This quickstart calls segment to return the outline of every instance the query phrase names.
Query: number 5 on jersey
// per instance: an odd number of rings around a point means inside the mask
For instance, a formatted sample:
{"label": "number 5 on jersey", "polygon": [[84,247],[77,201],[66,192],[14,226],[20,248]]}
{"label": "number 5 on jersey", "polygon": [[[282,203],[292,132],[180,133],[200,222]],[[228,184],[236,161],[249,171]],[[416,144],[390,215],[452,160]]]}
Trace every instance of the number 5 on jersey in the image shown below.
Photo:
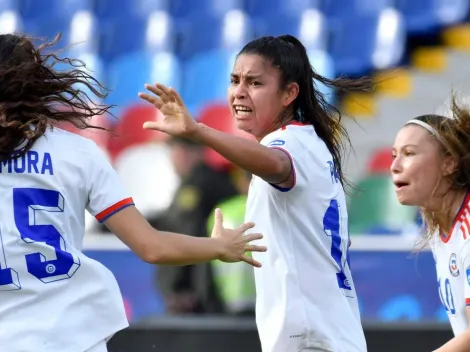
{"label": "number 5 on jersey", "polygon": [[[41,222],[41,213],[45,212],[54,213],[64,213],[64,198],[59,192],[52,190],[29,188],[14,188],[13,196],[14,220],[22,240],[27,244],[42,243],[36,247],[42,250],[25,255],[25,259],[28,272],[42,282],[47,283],[70,278],[80,266],[80,261],[78,257],[66,251],[65,240],[54,225]],[[17,273],[14,269],[7,266],[8,248],[4,248],[2,241],[1,245],[0,260],[0,290],[21,289],[20,281]]]}

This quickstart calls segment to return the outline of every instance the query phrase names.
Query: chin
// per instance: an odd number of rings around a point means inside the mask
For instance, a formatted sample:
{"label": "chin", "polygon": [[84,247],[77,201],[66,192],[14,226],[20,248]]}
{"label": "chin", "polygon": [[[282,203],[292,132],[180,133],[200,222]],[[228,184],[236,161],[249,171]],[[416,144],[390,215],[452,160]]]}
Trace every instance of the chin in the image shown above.
{"label": "chin", "polygon": [[411,197],[407,197],[406,195],[397,195],[398,202],[402,205],[407,206],[416,206],[419,204],[417,204],[418,202]]}
{"label": "chin", "polygon": [[251,129],[251,128],[250,124],[245,121],[236,120],[236,125],[237,129],[244,131],[249,133]]}

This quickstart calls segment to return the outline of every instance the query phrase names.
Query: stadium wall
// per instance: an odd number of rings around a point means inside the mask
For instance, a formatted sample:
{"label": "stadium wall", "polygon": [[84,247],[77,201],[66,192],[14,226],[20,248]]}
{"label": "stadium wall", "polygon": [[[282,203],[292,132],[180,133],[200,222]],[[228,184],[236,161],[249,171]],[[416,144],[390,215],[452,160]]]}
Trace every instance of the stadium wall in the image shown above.
{"label": "stadium wall", "polygon": [[[225,352],[260,352],[261,348],[253,319],[245,318],[213,318],[209,317],[201,318],[184,318],[166,317],[145,321],[115,335],[110,342],[108,346],[110,352],[129,352],[133,351],[146,352],[164,351],[169,352],[206,352],[210,351]],[[364,325],[368,347],[368,352],[392,352],[401,351],[428,352],[434,350],[452,338],[452,333],[447,324],[440,325],[406,324],[378,324]]]}

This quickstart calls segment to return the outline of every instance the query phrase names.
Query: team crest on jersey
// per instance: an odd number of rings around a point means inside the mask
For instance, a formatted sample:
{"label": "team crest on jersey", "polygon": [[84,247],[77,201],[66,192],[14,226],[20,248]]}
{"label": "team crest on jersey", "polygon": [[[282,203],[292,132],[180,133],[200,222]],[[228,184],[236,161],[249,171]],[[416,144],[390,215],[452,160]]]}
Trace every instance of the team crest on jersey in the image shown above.
{"label": "team crest on jersey", "polygon": [[278,139],[276,140],[274,140],[269,143],[268,146],[281,146],[285,144],[285,141]]}
{"label": "team crest on jersey", "polygon": [[470,265],[468,268],[467,266],[466,272],[466,276],[468,285],[470,286]]}
{"label": "team crest on jersey", "polygon": [[[455,277],[459,275],[459,270],[457,266],[457,258],[455,253],[452,253],[450,257],[449,264],[449,269],[451,274]],[[467,272],[467,280],[468,278],[468,270]]]}

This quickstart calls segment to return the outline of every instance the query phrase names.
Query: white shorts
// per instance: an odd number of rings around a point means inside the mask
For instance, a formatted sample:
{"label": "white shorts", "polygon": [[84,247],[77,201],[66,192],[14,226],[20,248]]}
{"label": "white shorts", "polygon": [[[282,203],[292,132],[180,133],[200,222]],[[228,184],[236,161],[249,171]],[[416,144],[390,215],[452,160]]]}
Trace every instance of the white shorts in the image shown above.
{"label": "white shorts", "polygon": [[108,352],[107,345],[107,341],[105,340],[102,341],[93,346],[89,349],[84,352]]}

